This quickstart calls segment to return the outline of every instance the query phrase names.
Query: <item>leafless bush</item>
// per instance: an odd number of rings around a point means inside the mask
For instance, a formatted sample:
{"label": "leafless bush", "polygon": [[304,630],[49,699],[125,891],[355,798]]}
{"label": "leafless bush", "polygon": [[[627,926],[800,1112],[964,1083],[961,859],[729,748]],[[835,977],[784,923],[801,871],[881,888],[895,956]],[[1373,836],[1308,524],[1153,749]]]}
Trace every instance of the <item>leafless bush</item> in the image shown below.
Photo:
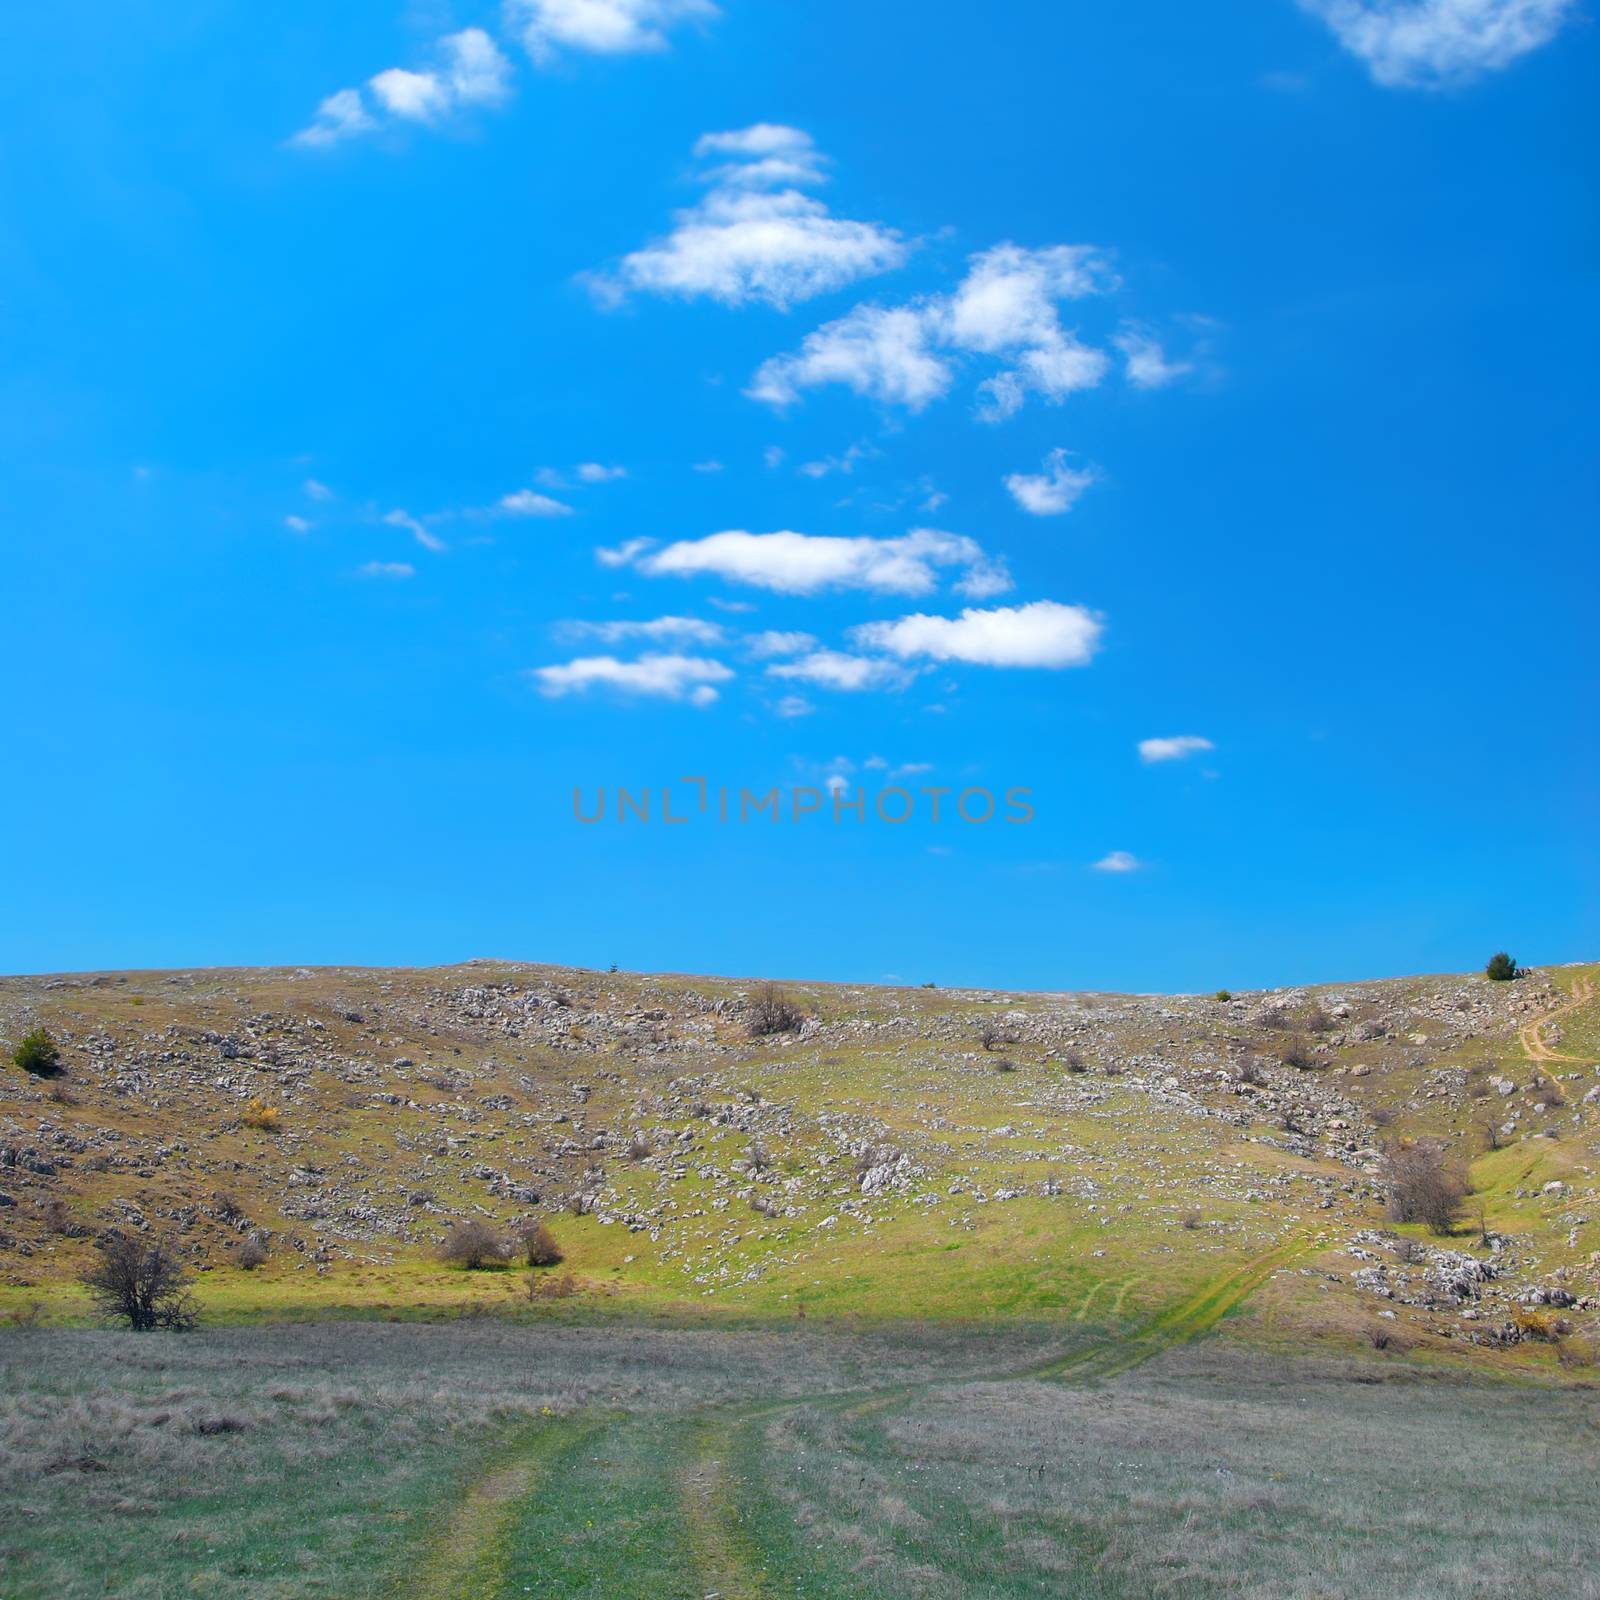
{"label": "leafless bush", "polygon": [[1007,1046],[1017,1043],[1016,1030],[1008,1026],[998,1017],[989,1016],[982,1019],[976,1030],[976,1037],[983,1049],[988,1051],[1002,1045]]}
{"label": "leafless bush", "polygon": [[1392,1240],[1390,1247],[1397,1260],[1403,1263],[1413,1263],[1422,1258],[1423,1250],[1416,1240],[1405,1236],[1398,1236]]}
{"label": "leafless bush", "polygon": [[70,1213],[64,1201],[59,1198],[53,1197],[44,1202],[41,1208],[41,1218],[47,1231],[53,1234],[67,1234],[73,1229]]}
{"label": "leafless bush", "polygon": [[1492,1153],[1500,1149],[1502,1144],[1499,1124],[1492,1110],[1479,1119],[1475,1125],[1483,1144],[1484,1151]]}
{"label": "leafless bush", "polygon": [[756,1174],[769,1170],[774,1164],[770,1153],[764,1145],[759,1142],[754,1142],[747,1149],[745,1161],[747,1173]]}
{"label": "leafless bush", "polygon": [[1565,1104],[1564,1094],[1554,1082],[1544,1081],[1529,1096],[1532,1103],[1547,1109],[1553,1109]]}
{"label": "leafless bush", "polygon": [[1062,1058],[1062,1066],[1067,1073],[1074,1075],[1080,1075],[1088,1072],[1088,1065],[1081,1051],[1073,1049],[1066,1052]]}
{"label": "leafless bush", "polygon": [[1266,1007],[1258,1014],[1257,1022],[1264,1028],[1278,1030],[1288,1026],[1287,1012],[1282,1005],[1273,1004]]}
{"label": "leafless bush", "polygon": [[242,1271],[253,1271],[266,1264],[271,1254],[264,1239],[256,1234],[238,1243],[234,1251],[235,1263]]}
{"label": "leafless bush", "polygon": [[96,1242],[97,1259],[84,1271],[81,1279],[97,1309],[105,1317],[125,1323],[132,1331],[183,1330],[194,1327],[199,1315],[189,1290],[190,1277],[172,1242],[159,1237],[148,1242],[118,1233],[109,1233]]}
{"label": "leafless bush", "polygon": [[748,1005],[748,1023],[751,1036],[758,1038],[798,1031],[804,1023],[804,1014],[781,989],[770,983],[761,987]]}
{"label": "leafless bush", "polygon": [[438,1258],[444,1263],[474,1270],[504,1264],[510,1253],[506,1242],[485,1222],[474,1218],[457,1222],[437,1249]]}
{"label": "leafless bush", "polygon": [[1113,1059],[1105,1062],[1102,1069],[1105,1076],[1114,1078],[1123,1075],[1124,1069],[1122,1063]]}
{"label": "leafless bush", "polygon": [[558,1276],[540,1276],[529,1279],[527,1292],[530,1300],[549,1298],[559,1299],[571,1297],[579,1292],[579,1283],[570,1270]]}
{"label": "leafless bush", "polygon": [[1317,1034],[1324,1034],[1332,1031],[1335,1025],[1334,1020],[1318,1002],[1314,1002],[1305,1014],[1302,1024],[1306,1031]]}
{"label": "leafless bush", "polygon": [[1391,1107],[1380,1106],[1372,1109],[1370,1113],[1370,1119],[1374,1126],[1381,1129],[1390,1126],[1395,1118],[1395,1113]]}
{"label": "leafless bush", "polygon": [[1310,1070],[1315,1064],[1315,1059],[1308,1044],[1301,1040],[1290,1040],[1278,1049],[1278,1058],[1283,1065],[1298,1070]]}
{"label": "leafless bush", "polygon": [[24,1329],[31,1329],[40,1326],[43,1318],[44,1306],[42,1301],[35,1300],[13,1308],[8,1315],[8,1320],[12,1326]]}
{"label": "leafless bush", "polygon": [[536,1220],[524,1224],[518,1233],[518,1243],[524,1254],[527,1265],[531,1268],[547,1267],[559,1264],[563,1258],[563,1253],[551,1230],[542,1222]]}
{"label": "leafless bush", "polygon": [[1387,1214],[1392,1221],[1403,1223],[1424,1223],[1434,1234],[1449,1235],[1462,1215],[1468,1186],[1443,1145],[1435,1141],[1420,1141],[1414,1144],[1391,1146],[1383,1155],[1380,1174],[1388,1189]]}
{"label": "leafless bush", "polygon": [[1392,1350],[1398,1353],[1403,1353],[1411,1348],[1411,1342],[1381,1323],[1375,1323],[1367,1329],[1366,1336],[1372,1348],[1380,1351]]}
{"label": "leafless bush", "polygon": [[1190,1210],[1181,1217],[1181,1226],[1188,1231],[1198,1230],[1202,1225],[1202,1217],[1198,1211]]}
{"label": "leafless bush", "polygon": [[1004,1073],[1016,1072],[1017,1068],[1017,1063],[1009,1057],[1002,1057],[995,1062],[995,1070]]}
{"label": "leafless bush", "polygon": [[1232,1074],[1235,1082],[1257,1086],[1264,1085],[1267,1081],[1265,1071],[1260,1061],[1254,1057],[1243,1057],[1235,1062],[1232,1068]]}
{"label": "leafless bush", "polygon": [[653,1147],[647,1138],[641,1134],[635,1134],[628,1142],[625,1153],[630,1160],[639,1161],[647,1159],[654,1153]]}
{"label": "leafless bush", "polygon": [[230,1191],[217,1191],[213,1196],[213,1205],[218,1218],[227,1223],[235,1223],[243,1219],[245,1215],[243,1206]]}

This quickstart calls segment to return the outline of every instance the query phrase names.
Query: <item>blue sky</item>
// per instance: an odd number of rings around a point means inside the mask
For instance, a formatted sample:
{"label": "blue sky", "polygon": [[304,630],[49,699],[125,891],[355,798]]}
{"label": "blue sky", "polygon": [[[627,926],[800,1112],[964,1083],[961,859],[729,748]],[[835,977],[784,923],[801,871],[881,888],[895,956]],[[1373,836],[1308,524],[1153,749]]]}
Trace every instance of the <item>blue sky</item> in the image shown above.
{"label": "blue sky", "polygon": [[[1600,953],[1595,710],[1595,26],[1565,0],[1090,5],[613,0],[162,6],[109,0],[93,16],[29,7],[6,21],[0,102],[0,420],[10,759],[0,801],[1,969],[303,962],[429,963],[486,954],[630,968],[1065,988],[1204,989],[1473,967],[1502,945],[1529,962]],[[733,788],[909,789],[913,820],[578,824],[572,792],[680,785],[688,774]],[[930,820],[925,786],[1032,790],[1027,825]]]}

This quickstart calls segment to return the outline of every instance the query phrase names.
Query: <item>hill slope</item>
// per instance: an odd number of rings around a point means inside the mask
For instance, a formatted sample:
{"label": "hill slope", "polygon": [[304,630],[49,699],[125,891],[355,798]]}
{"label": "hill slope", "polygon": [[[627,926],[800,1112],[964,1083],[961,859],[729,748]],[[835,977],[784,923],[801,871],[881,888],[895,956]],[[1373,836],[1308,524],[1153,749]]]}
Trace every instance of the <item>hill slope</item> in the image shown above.
{"label": "hill slope", "polygon": [[[1497,985],[1476,977],[1429,977],[1210,999],[786,985],[806,1019],[797,1032],[751,1037],[753,984],[484,962],[433,970],[295,969],[107,974],[0,980],[0,1039],[48,1026],[68,1058],[64,1088],[0,1073],[0,1306],[41,1300],[47,1317],[82,1313],[73,1281],[98,1227],[172,1232],[203,1272],[200,1298],[219,1316],[520,1303],[530,1274],[446,1272],[430,1252],[454,1219],[548,1217],[566,1249],[572,1287],[610,1311],[695,1307],[705,1314],[1143,1316],[1270,1252],[1277,1271],[1254,1301],[1258,1332],[1346,1337],[1387,1323],[1413,1340],[1494,1362],[1542,1354],[1504,1331],[1520,1303],[1542,1295],[1582,1329],[1595,1283],[1595,1057],[1600,1031],[1593,968],[1565,967]],[[1379,1144],[1434,1135],[1467,1157],[1494,1247],[1383,1224]],[[272,1260],[254,1275],[233,1265],[245,1236],[266,1238]],[[276,1132],[246,1124],[252,1099],[276,1110]]]}

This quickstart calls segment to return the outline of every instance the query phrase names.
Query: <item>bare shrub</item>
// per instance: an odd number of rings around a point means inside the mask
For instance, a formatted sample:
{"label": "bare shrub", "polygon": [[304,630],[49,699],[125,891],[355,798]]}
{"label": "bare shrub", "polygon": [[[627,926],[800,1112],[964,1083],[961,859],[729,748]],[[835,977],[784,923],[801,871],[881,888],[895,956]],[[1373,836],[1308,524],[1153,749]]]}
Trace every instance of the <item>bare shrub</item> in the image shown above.
{"label": "bare shrub", "polygon": [[73,1229],[70,1213],[64,1201],[54,1197],[45,1201],[41,1209],[41,1218],[47,1231],[53,1234],[68,1234]]}
{"label": "bare shrub", "polygon": [[457,1222],[437,1249],[438,1258],[446,1264],[459,1266],[468,1270],[477,1270],[504,1264],[510,1253],[505,1240],[485,1222],[474,1218]]}
{"label": "bare shrub", "polygon": [[1366,1330],[1366,1337],[1372,1348],[1380,1351],[1391,1350],[1402,1354],[1411,1348],[1411,1342],[1382,1323],[1375,1323]]}
{"label": "bare shrub", "polygon": [[1235,1062],[1232,1068],[1232,1076],[1236,1082],[1256,1086],[1264,1085],[1267,1081],[1265,1071],[1260,1061],[1254,1057],[1244,1057]]}
{"label": "bare shrub", "polygon": [[746,1171],[755,1175],[768,1170],[773,1166],[772,1156],[765,1146],[759,1142],[754,1142],[748,1148],[745,1160]]}
{"label": "bare shrub", "polygon": [[1530,1095],[1531,1103],[1547,1109],[1555,1109],[1565,1103],[1565,1098],[1560,1089],[1555,1083],[1547,1081],[1540,1084]]}
{"label": "bare shrub", "polygon": [[236,1265],[243,1271],[253,1271],[266,1264],[271,1255],[266,1242],[258,1234],[244,1240],[235,1247],[234,1256]]}
{"label": "bare shrub", "polygon": [[1190,1210],[1181,1217],[1181,1226],[1187,1231],[1197,1231],[1202,1225],[1202,1217],[1198,1211]]}
{"label": "bare shrub", "polygon": [[190,1277],[172,1242],[159,1237],[148,1242],[118,1233],[109,1233],[96,1242],[97,1258],[80,1277],[101,1315],[125,1323],[132,1331],[187,1330],[198,1323],[198,1311],[189,1290]]}
{"label": "bare shrub", "polygon": [[976,1038],[984,1050],[989,1051],[999,1046],[1008,1046],[1017,1043],[1016,1030],[1008,1026],[998,1017],[989,1016],[981,1020],[976,1030]]}
{"label": "bare shrub", "polygon": [[1017,1071],[1017,1063],[1009,1057],[1002,1057],[995,1062],[995,1070],[1002,1073],[1008,1073]]}
{"label": "bare shrub", "polygon": [[43,1301],[34,1300],[13,1308],[8,1315],[8,1320],[13,1327],[24,1329],[32,1329],[41,1325],[43,1317],[44,1305]]}
{"label": "bare shrub", "polygon": [[1397,1260],[1403,1263],[1413,1263],[1422,1258],[1423,1250],[1416,1240],[1405,1236],[1397,1236],[1391,1243],[1390,1247]]}
{"label": "bare shrub", "polygon": [[1085,1074],[1088,1070],[1088,1064],[1081,1051],[1073,1049],[1066,1052],[1062,1059],[1062,1066],[1067,1073],[1075,1075]]}
{"label": "bare shrub", "polygon": [[563,1253],[554,1235],[543,1222],[535,1220],[523,1225],[518,1234],[518,1243],[523,1252],[528,1267],[535,1268],[554,1266],[562,1261]]}
{"label": "bare shrub", "polygon": [[1114,1078],[1123,1075],[1124,1067],[1118,1060],[1107,1060],[1103,1065],[1102,1070],[1105,1076]]}
{"label": "bare shrub", "polygon": [[1316,1034],[1323,1034],[1332,1031],[1335,1025],[1334,1020],[1319,1003],[1314,1002],[1301,1021],[1306,1031]]}
{"label": "bare shrub", "polygon": [[1288,1018],[1286,1010],[1281,1004],[1273,1003],[1262,1009],[1258,1016],[1257,1021],[1261,1027],[1274,1030],[1280,1030],[1288,1026]]}
{"label": "bare shrub", "polygon": [[1390,1126],[1395,1119],[1395,1113],[1391,1107],[1380,1106],[1372,1109],[1370,1113],[1370,1119],[1374,1126],[1381,1129]]}
{"label": "bare shrub", "polygon": [[1278,1049],[1278,1058],[1283,1065],[1298,1070],[1311,1070],[1316,1063],[1310,1047],[1304,1040],[1289,1040]]}
{"label": "bare shrub", "polygon": [[550,1298],[557,1299],[572,1297],[579,1292],[579,1283],[570,1270],[558,1276],[538,1276],[528,1280],[528,1295],[531,1300]]}
{"label": "bare shrub", "polygon": [[1475,1125],[1483,1144],[1484,1152],[1491,1153],[1499,1150],[1502,1143],[1499,1124],[1492,1111],[1479,1119]]}
{"label": "bare shrub", "polygon": [[762,986],[750,1002],[748,1009],[748,1027],[752,1037],[759,1038],[799,1031],[804,1022],[804,1012],[776,985],[769,983]]}
{"label": "bare shrub", "polygon": [[628,1142],[625,1152],[629,1159],[637,1161],[648,1159],[654,1152],[650,1141],[643,1134],[635,1134]]}
{"label": "bare shrub", "polygon": [[1381,1176],[1388,1189],[1387,1216],[1398,1223],[1422,1223],[1437,1235],[1450,1234],[1462,1215],[1468,1186],[1443,1145],[1433,1140],[1389,1147],[1381,1161]]}

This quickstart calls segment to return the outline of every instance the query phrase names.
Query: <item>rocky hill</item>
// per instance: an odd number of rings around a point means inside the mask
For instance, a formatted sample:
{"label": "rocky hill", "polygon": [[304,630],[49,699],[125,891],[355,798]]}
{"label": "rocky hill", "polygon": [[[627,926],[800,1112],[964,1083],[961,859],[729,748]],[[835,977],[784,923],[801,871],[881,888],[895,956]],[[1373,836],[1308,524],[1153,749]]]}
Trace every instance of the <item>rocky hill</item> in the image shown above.
{"label": "rocky hill", "polygon": [[[514,1276],[446,1272],[431,1251],[454,1220],[478,1216],[503,1229],[536,1214],[552,1222],[567,1253],[568,1286],[618,1307],[698,1306],[708,1313],[1122,1315],[1268,1250],[1289,1249],[1260,1313],[1275,1327],[1346,1338],[1387,1322],[1408,1340],[1495,1355],[1527,1340],[1528,1305],[1556,1307],[1581,1335],[1597,1288],[1595,1146],[1600,1119],[1594,968],[1559,968],[1496,984],[1479,977],[1430,977],[1215,997],[1008,993],[787,983],[775,998],[753,983],[476,961],[435,970],[295,969],[94,974],[0,980],[0,1040],[46,1027],[63,1048],[65,1075],[51,1081],[0,1070],[0,1307],[40,1303],[46,1316],[80,1314],[72,1283],[97,1231],[109,1227],[172,1234],[202,1272],[202,1297],[233,1316],[360,1308],[394,1314],[510,1293]],[[1434,1139],[1470,1170],[1474,1191],[1461,1232],[1446,1239],[1384,1222],[1383,1148]],[[247,1238],[267,1246],[268,1264],[247,1275],[236,1249]]]}

